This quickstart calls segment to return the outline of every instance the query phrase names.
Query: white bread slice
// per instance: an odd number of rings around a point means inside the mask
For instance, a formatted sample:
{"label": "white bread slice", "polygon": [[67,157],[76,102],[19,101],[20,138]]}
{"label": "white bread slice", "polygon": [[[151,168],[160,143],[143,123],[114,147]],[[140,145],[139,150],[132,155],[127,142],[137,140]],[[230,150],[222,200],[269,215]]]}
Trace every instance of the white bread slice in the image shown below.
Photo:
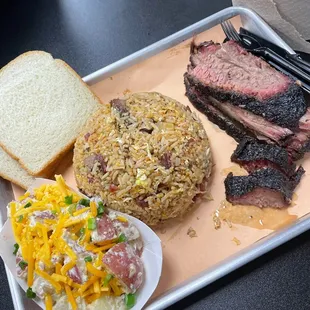
{"label": "white bread slice", "polygon": [[0,128],[0,145],[32,175],[48,176],[52,171],[56,163],[73,145],[78,134],[88,118],[99,107],[100,101],[91,91],[74,70],[61,60],[55,59],[48,53],[40,51],[32,51],[21,55],[0,70],[0,113],[1,117]]}
{"label": "white bread slice", "polygon": [[25,189],[26,189],[31,186],[32,182],[36,179],[25,171],[19,164],[16,160],[15,160],[9,155],[0,147],[0,176],[20,186]]}

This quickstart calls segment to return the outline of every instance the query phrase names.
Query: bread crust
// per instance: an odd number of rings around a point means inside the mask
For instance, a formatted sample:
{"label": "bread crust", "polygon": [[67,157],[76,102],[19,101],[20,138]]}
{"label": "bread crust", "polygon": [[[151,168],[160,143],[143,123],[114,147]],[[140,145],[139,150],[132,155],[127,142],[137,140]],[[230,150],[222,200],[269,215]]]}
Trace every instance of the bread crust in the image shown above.
{"label": "bread crust", "polygon": [[7,180],[8,181],[17,185],[26,190],[28,189],[28,185],[27,187],[26,184],[24,184],[18,180],[16,179],[12,179],[14,178],[9,177],[5,174],[4,173],[0,173],[0,177],[2,177],[2,178]]}
{"label": "bread crust", "polygon": [[[7,153],[14,159],[18,161],[22,168],[28,172],[31,175],[35,177],[50,177],[56,168],[57,164],[62,158],[62,157],[72,149],[77,138],[74,138],[64,147],[52,158],[47,162],[43,166],[39,171],[35,171],[29,168],[26,163],[19,157],[7,146],[0,140],[0,145],[4,150]],[[70,67],[67,63],[60,59],[56,59],[49,53],[42,51],[37,50],[33,51],[29,51],[20,55],[6,65],[0,69],[0,74],[4,70],[13,65],[17,62],[22,58],[29,56],[30,54],[47,55],[51,55],[52,59],[63,66],[73,75],[79,80],[82,85],[86,86],[93,98],[98,104],[98,108],[93,111],[96,112],[99,108],[102,103],[99,97],[95,95],[91,89],[82,79],[73,68]]]}

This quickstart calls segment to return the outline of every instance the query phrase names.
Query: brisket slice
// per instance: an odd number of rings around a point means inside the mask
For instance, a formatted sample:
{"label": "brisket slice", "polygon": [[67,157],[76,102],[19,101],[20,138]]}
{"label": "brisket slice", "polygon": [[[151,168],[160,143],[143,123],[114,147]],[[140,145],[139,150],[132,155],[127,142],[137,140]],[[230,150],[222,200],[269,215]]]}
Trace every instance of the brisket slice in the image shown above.
{"label": "brisket slice", "polygon": [[237,147],[233,153],[231,157],[231,161],[236,163],[243,167],[250,173],[252,173],[257,170],[267,167],[273,168],[278,170],[289,177],[295,173],[296,167],[289,155],[289,153],[283,148],[273,144],[268,144],[261,142],[257,140],[249,139],[243,139]]}
{"label": "brisket slice", "polygon": [[187,92],[187,96],[193,105],[200,111],[207,116],[210,121],[218,126],[238,142],[242,141],[245,137],[249,138],[253,138],[256,136],[244,126],[241,123],[237,122],[225,115],[218,109],[208,102],[202,101],[193,88],[191,91]]}
{"label": "brisket slice", "polygon": [[[233,137],[238,142],[247,137],[255,137],[259,140],[267,141],[269,144],[276,143],[286,148],[293,160],[296,160],[302,158],[305,152],[310,151],[310,130],[298,130],[294,133],[287,128],[283,128],[273,124],[265,120],[261,117],[249,112],[245,114],[240,112],[241,109],[228,104],[220,102],[214,98],[205,96],[193,85],[191,85],[186,75],[185,77],[186,95],[191,102],[196,108],[207,116],[209,120],[217,125],[229,135]],[[307,109],[307,113],[301,118],[300,123],[303,124],[303,129],[308,123],[308,119],[310,119],[310,113]],[[247,120],[244,116],[249,118]],[[240,117],[242,114],[242,120]]]}
{"label": "brisket slice", "polygon": [[293,133],[290,129],[281,127],[270,122],[264,119],[263,117],[256,115],[241,108],[233,105],[227,102],[221,102],[217,100],[210,96],[207,96],[201,93],[202,92],[195,87],[196,86],[191,84],[186,75],[185,77],[186,95],[192,103],[196,108],[203,112],[203,108],[207,105],[211,105],[222,113],[228,119],[232,119],[236,123],[241,124],[243,128],[247,128],[247,132],[251,132],[251,136],[255,136],[259,139],[263,138],[263,140],[267,138],[276,142],[280,143],[289,137],[293,135]]}
{"label": "brisket slice", "polygon": [[258,207],[265,207],[282,208],[287,206],[291,203],[293,192],[304,172],[303,168],[299,167],[295,174],[289,178],[277,170],[276,169],[268,168],[257,170],[253,173],[247,176],[234,176],[230,172],[224,182],[225,185],[226,199],[233,204],[250,205],[254,205]]}
{"label": "brisket slice", "polygon": [[216,44],[211,41],[196,45],[192,42],[190,61],[187,72],[185,76],[196,89],[206,96],[211,96],[216,99],[223,102],[227,101],[234,105],[238,106],[263,117],[267,120],[280,126],[292,129],[298,128],[299,120],[306,112],[306,103],[301,88],[288,77],[273,68],[262,59],[247,52],[235,42],[231,41],[221,44]]}

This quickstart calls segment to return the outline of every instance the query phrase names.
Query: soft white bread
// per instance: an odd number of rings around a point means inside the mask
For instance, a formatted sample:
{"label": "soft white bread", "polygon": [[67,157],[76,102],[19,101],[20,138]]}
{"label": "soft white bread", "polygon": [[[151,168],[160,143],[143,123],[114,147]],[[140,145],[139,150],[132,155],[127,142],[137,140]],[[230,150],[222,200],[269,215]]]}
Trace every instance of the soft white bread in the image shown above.
{"label": "soft white bread", "polygon": [[19,164],[16,160],[15,160],[9,155],[0,147],[0,176],[26,189],[30,186],[35,179],[35,178],[27,173]]}
{"label": "soft white bread", "polygon": [[22,167],[33,175],[47,176],[52,171],[55,164],[73,145],[78,134],[89,116],[99,107],[100,101],[91,91],[74,70],[61,60],[55,59],[48,53],[40,51],[32,51],[21,55],[0,70],[0,113],[1,117],[0,128],[0,144],[6,152],[19,161]]}

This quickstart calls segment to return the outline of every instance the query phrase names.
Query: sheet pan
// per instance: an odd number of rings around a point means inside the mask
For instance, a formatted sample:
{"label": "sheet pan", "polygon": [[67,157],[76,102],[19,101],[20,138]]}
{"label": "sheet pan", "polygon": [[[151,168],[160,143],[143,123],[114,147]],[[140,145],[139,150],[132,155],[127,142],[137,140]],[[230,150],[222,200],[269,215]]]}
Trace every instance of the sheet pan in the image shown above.
{"label": "sheet pan", "polygon": [[[158,227],[156,231],[163,242],[164,262],[162,279],[153,297],[145,308],[150,310],[163,309],[252,260],[307,230],[310,226],[310,218],[306,201],[306,189],[307,183],[303,181],[303,188],[298,188],[298,200],[289,212],[299,218],[285,228],[273,231],[265,229],[259,230],[234,224],[234,230],[227,226],[215,231],[212,220],[212,214],[224,198],[223,185],[224,174],[222,170],[232,165],[228,159],[236,145],[233,140],[208,121],[204,115],[198,113],[206,129],[211,141],[216,164],[211,189],[213,200],[198,207],[188,216],[180,221],[174,221],[163,227]],[[241,26],[277,44],[291,52],[290,47],[278,37],[268,25],[251,10],[237,7],[231,7],[217,13],[158,42],[123,59],[85,77],[84,81],[88,83],[96,94],[105,102],[129,92],[142,91],[159,91],[180,101],[185,104],[190,105],[184,94],[183,77],[188,62],[189,50],[189,44],[193,37],[198,41],[207,40],[222,41],[224,36],[218,24],[222,21],[237,16],[232,22],[237,26]],[[15,309],[36,309],[35,304],[26,299],[10,273],[7,273]],[[2,201],[7,202],[15,195],[22,191],[14,185],[12,191],[10,183],[0,180],[0,193]],[[67,161],[57,169],[74,187],[74,181],[72,169]],[[189,227],[195,228],[198,238],[191,238],[186,234]],[[5,210],[1,210],[1,220],[3,224],[6,219]],[[231,240],[235,237],[242,242],[239,246]],[[305,163],[305,169],[310,171],[310,164]]]}

